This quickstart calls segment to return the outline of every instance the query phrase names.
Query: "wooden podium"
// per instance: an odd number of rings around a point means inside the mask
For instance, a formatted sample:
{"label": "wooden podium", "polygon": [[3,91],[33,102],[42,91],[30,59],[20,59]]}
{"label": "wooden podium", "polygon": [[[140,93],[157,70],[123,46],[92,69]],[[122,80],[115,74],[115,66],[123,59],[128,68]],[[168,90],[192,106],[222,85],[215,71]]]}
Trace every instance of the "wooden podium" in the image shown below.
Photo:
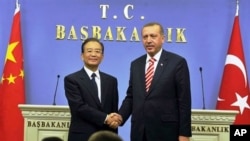
{"label": "wooden podium", "polygon": [[20,104],[19,107],[21,109],[23,117],[24,117],[24,141],[41,141],[43,138],[52,136],[54,137],[58,137],[64,140],[65,141],[67,141],[68,131],[70,123],[70,117],[71,117],[68,106],[63,106],[55,105],[57,106],[51,105],[26,105]]}
{"label": "wooden podium", "polygon": [[[69,107],[65,105],[66,106],[58,105],[55,106],[51,105],[28,105],[20,104],[19,107],[21,109],[25,124],[24,131],[24,141],[41,141],[43,138],[52,136],[61,138],[65,141],[67,141],[68,131],[70,123],[70,114]],[[229,141],[229,130],[230,124],[232,124],[238,111],[224,110],[208,110],[192,109],[192,131],[193,137],[192,135],[191,141]]]}
{"label": "wooden podium", "polygon": [[230,125],[234,122],[236,114],[238,114],[238,111],[228,110],[204,110],[196,109],[198,110],[193,109],[192,112],[192,131],[193,137],[192,135],[191,141],[229,141],[230,139]]}

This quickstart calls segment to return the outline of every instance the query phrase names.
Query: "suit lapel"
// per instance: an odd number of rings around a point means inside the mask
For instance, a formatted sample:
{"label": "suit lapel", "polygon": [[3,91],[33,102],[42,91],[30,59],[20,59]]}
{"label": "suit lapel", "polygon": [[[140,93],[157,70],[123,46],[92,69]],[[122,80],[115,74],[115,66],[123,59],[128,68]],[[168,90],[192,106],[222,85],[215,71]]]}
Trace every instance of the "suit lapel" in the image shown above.
{"label": "suit lapel", "polygon": [[106,96],[106,92],[105,87],[106,89],[108,84],[109,85],[107,81],[105,76],[104,76],[102,72],[100,72],[101,87],[101,103],[104,103],[105,101]]}
{"label": "suit lapel", "polygon": [[138,81],[142,82],[144,83],[140,83],[140,86],[143,92],[144,90],[146,94],[145,76],[145,72],[146,62],[146,54],[141,60],[139,63],[137,69],[138,67],[138,71],[137,74],[139,75],[139,79],[141,79]]}
{"label": "suit lapel", "polygon": [[93,89],[93,86],[90,79],[88,75],[84,69],[85,68],[82,69],[83,75],[81,75],[81,77],[83,80],[83,81],[87,82],[85,83],[86,85],[87,90],[88,88],[89,93],[87,94],[90,94],[93,98],[97,105],[101,106],[101,105],[100,101],[98,97],[94,92],[92,89]]}

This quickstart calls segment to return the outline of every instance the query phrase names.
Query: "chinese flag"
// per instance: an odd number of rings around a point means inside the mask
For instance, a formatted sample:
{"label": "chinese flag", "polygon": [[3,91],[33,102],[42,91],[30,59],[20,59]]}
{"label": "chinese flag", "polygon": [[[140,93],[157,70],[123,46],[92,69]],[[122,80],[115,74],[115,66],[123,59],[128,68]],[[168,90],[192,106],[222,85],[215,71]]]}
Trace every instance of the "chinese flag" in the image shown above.
{"label": "chinese flag", "polygon": [[216,108],[222,110],[236,110],[240,112],[236,116],[236,120],[235,118],[234,124],[250,124],[250,100],[249,87],[247,71],[245,63],[244,54],[241,37],[238,12],[237,13],[235,17],[231,37],[231,38],[226,58],[222,80],[220,88],[219,95]]}
{"label": "chinese flag", "polygon": [[18,104],[24,104],[25,102],[24,78],[23,61],[22,40],[21,40],[20,17],[20,8],[18,4],[15,10],[10,38],[6,54],[4,67],[3,72],[0,83],[0,141],[23,141],[24,137],[23,138],[24,130],[24,120],[22,116],[21,111],[18,107]]}

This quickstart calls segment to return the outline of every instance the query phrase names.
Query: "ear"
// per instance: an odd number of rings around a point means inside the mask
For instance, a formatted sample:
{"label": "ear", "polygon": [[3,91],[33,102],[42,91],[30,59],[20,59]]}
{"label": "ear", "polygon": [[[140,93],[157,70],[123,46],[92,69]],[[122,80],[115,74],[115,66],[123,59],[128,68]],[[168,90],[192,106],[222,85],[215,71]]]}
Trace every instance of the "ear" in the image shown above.
{"label": "ear", "polygon": [[84,58],[83,55],[81,55],[81,59],[83,62]]}

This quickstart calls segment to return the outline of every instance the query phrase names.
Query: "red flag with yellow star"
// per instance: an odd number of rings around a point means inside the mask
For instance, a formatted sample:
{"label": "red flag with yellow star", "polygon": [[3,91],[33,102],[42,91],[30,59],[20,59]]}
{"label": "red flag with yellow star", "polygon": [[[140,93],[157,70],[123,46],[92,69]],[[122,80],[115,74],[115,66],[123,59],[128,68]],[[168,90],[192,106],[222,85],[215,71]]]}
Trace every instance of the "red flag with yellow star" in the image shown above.
{"label": "red flag with yellow star", "polygon": [[18,104],[24,104],[25,102],[24,76],[23,63],[23,55],[22,46],[20,18],[20,7],[17,3],[16,7],[13,20],[11,33],[9,43],[6,54],[4,67],[3,72],[1,79],[0,86],[0,141],[23,141],[24,137],[23,138],[24,130],[24,120],[22,116],[21,111],[18,107]]}

